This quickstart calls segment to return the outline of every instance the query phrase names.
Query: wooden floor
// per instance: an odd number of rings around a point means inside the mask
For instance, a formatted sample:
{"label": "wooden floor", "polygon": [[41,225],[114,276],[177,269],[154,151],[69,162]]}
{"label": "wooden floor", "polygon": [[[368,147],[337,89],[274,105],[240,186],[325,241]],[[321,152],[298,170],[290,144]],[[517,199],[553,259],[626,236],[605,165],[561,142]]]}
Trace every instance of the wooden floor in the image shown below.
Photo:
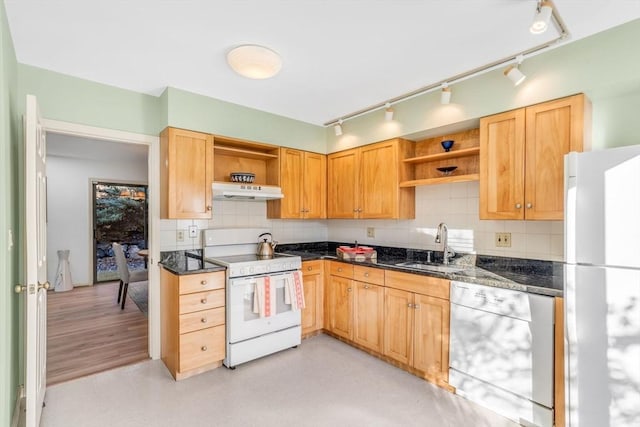
{"label": "wooden floor", "polygon": [[118,288],[118,281],[99,285],[75,288],[68,292],[48,292],[47,317],[47,384],[51,385],[147,359],[148,355],[148,317],[141,312],[133,301],[128,296],[124,311],[116,303]]}

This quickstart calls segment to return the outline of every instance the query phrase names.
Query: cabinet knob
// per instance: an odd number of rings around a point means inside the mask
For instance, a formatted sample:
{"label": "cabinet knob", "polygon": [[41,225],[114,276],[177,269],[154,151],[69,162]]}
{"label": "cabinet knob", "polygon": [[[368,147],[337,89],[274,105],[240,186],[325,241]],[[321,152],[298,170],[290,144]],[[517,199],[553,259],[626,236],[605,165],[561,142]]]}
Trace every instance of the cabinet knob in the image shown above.
{"label": "cabinet knob", "polygon": [[211,205],[207,205],[206,208],[207,211],[211,211],[212,210],[212,206]]}
{"label": "cabinet knob", "polygon": [[369,273],[367,272],[365,272],[364,276],[367,277],[369,277]]}
{"label": "cabinet knob", "polygon": [[369,285],[365,285],[364,288],[364,289],[368,289],[371,287]]}
{"label": "cabinet knob", "polygon": [[338,272],[342,272],[342,268],[340,266],[337,270]]}
{"label": "cabinet knob", "polygon": [[516,203],[515,206],[516,209],[519,209],[523,206],[519,203]]}
{"label": "cabinet knob", "polygon": [[207,351],[207,346],[202,346],[201,349],[202,352]]}
{"label": "cabinet knob", "polygon": [[207,323],[207,318],[201,318],[201,323]]}
{"label": "cabinet knob", "polygon": [[348,287],[350,288],[347,288],[348,293],[349,292],[352,292],[352,288]]}
{"label": "cabinet knob", "polygon": [[413,307],[415,309],[419,309],[420,308],[419,304],[414,304]]}
{"label": "cabinet knob", "polygon": [[526,206],[527,209],[531,209],[533,207],[532,203],[527,203]]}
{"label": "cabinet knob", "polygon": [[201,283],[202,286],[203,284],[203,286],[207,284],[207,280],[203,280],[199,283]]}
{"label": "cabinet knob", "polygon": [[413,308],[414,307],[413,304],[409,303],[407,305],[408,308]]}
{"label": "cabinet knob", "polygon": [[354,212],[358,212],[359,210],[356,208],[353,209]]}
{"label": "cabinet knob", "polygon": [[204,298],[199,301],[203,304],[206,304],[207,303],[207,299],[205,298]]}
{"label": "cabinet knob", "polygon": [[307,269],[307,271],[312,271],[312,267],[310,266],[308,266]]}

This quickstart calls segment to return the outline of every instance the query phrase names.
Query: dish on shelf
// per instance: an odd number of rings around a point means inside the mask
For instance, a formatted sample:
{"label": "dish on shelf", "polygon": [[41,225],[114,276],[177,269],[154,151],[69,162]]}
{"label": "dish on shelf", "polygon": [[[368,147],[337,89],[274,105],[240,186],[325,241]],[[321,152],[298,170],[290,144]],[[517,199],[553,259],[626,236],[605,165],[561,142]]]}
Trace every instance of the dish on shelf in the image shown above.
{"label": "dish on shelf", "polygon": [[445,151],[445,152],[449,152],[454,144],[454,140],[443,140],[441,143],[442,146]]}
{"label": "dish on shelf", "polygon": [[233,172],[230,174],[230,178],[231,182],[249,183],[253,183],[255,179],[255,174],[247,172]]}
{"label": "dish on shelf", "polygon": [[446,167],[439,167],[436,169],[444,174],[442,175],[450,175],[456,168],[457,170],[457,166],[448,166]]}

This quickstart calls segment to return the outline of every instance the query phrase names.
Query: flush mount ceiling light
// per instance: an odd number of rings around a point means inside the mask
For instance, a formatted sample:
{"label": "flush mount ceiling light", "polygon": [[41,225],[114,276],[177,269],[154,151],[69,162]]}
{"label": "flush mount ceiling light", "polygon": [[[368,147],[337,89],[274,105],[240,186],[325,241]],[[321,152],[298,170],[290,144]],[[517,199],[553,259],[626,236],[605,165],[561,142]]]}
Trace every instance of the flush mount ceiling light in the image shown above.
{"label": "flush mount ceiling light", "polygon": [[391,121],[393,120],[394,112],[393,108],[392,108],[390,103],[386,103],[385,106],[385,121]]}
{"label": "flush mount ceiling light", "polygon": [[440,100],[441,104],[445,105],[450,103],[451,97],[451,93],[452,95],[450,88],[448,87],[448,83],[444,83],[442,86],[441,94],[441,98]]}
{"label": "flush mount ceiling light", "polygon": [[516,58],[517,64],[513,64],[508,66],[504,71],[504,75],[510,79],[516,87],[520,84],[526,79],[526,75],[523,74],[519,69],[519,67],[523,61],[524,57],[520,55]]}
{"label": "flush mount ceiling light", "polygon": [[276,52],[266,47],[257,45],[241,45],[228,52],[227,57],[227,61],[230,67],[237,73],[242,76],[253,79],[264,79],[271,78],[281,70],[282,62],[280,55]]}
{"label": "flush mount ceiling light", "polygon": [[341,118],[336,125],[335,123],[334,130],[336,136],[341,136],[343,133],[342,125],[343,121]]}
{"label": "flush mount ceiling light", "polygon": [[534,19],[530,27],[530,32],[534,34],[539,34],[544,33],[547,29],[549,25],[553,10],[553,4],[549,1],[539,1],[537,4]]}

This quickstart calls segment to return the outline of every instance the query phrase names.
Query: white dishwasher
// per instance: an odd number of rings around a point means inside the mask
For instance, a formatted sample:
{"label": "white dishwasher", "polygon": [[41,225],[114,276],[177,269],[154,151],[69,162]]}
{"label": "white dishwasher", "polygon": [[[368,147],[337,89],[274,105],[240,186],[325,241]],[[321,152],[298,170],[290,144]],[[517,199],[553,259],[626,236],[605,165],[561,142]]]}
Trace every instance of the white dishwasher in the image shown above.
{"label": "white dishwasher", "polygon": [[456,393],[526,426],[553,427],[554,298],[550,297],[495,287],[452,281],[451,286],[449,383],[456,388]]}

